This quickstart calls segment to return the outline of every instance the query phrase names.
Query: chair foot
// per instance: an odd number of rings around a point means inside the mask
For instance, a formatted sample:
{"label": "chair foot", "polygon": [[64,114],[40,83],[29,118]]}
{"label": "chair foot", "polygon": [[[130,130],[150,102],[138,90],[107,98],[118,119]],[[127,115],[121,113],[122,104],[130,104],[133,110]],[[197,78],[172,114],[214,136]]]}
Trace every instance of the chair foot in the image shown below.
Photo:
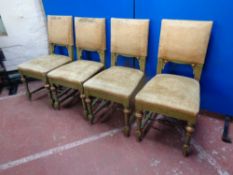
{"label": "chair foot", "polygon": [[32,96],[32,95],[30,91],[28,81],[26,76],[21,76],[21,80],[24,84],[26,89],[26,95],[31,102]]}
{"label": "chair foot", "polygon": [[190,144],[192,135],[194,131],[194,129],[193,125],[189,124],[188,124],[185,129],[186,133],[185,135],[185,139],[183,147],[183,154],[185,157],[189,156],[189,155],[191,151]]}
{"label": "chair foot", "polygon": [[142,131],[142,119],[143,117],[142,112],[136,112],[135,116],[136,118],[137,126],[136,133],[136,137],[138,142],[142,141],[143,134]]}
{"label": "chair foot", "polygon": [[53,107],[56,109],[60,109],[60,104],[57,94],[56,88],[55,88],[52,84],[50,88],[51,92],[53,101]]}
{"label": "chair foot", "polygon": [[88,119],[88,114],[87,105],[85,101],[85,94],[81,93],[80,96],[82,103],[84,115],[84,117],[87,121]]}
{"label": "chair foot", "polygon": [[128,127],[124,127],[124,130],[123,131],[125,136],[128,137],[130,136],[130,128]]}
{"label": "chair foot", "polygon": [[30,100],[31,101],[32,100],[32,96],[30,92],[28,92],[27,90],[26,95],[29,101]]}
{"label": "chair foot", "polygon": [[52,95],[52,90],[51,92],[50,85],[49,84],[45,84],[44,87],[46,89],[47,89],[49,100],[50,105],[53,107],[54,107],[54,101]]}
{"label": "chair foot", "polygon": [[124,130],[124,135],[127,137],[131,136],[130,135],[130,110],[127,108],[125,108],[123,112],[124,112],[124,114],[125,126],[123,132]]}
{"label": "chair foot", "polygon": [[188,157],[190,153],[190,146],[186,145],[183,145],[183,155],[186,157]]}
{"label": "chair foot", "polygon": [[142,140],[142,132],[140,131],[136,131],[136,138],[138,142],[141,142]]}
{"label": "chair foot", "polygon": [[53,103],[53,105],[54,109],[58,109],[59,111],[60,107],[60,103],[56,101]]}
{"label": "chair foot", "polygon": [[86,97],[85,101],[87,105],[88,115],[88,119],[90,123],[90,124],[94,124],[94,117],[92,109],[92,105],[91,102],[92,102],[90,98],[88,97]]}

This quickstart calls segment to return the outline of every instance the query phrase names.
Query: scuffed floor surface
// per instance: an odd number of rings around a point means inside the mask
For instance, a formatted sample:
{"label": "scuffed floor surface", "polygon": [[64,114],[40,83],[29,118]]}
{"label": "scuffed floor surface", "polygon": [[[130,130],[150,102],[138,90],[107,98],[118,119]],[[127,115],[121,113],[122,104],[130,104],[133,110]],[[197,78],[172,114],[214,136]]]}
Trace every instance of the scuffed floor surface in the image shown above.
{"label": "scuffed floor surface", "polygon": [[[146,175],[191,175],[200,174],[209,175],[227,175],[233,174],[233,145],[221,142],[221,137],[223,126],[223,120],[212,118],[202,115],[199,116],[195,134],[192,143],[192,154],[187,158],[183,157],[181,150],[182,144],[182,134],[168,127],[159,126],[161,131],[151,129],[142,142],[138,143],[135,138],[135,132],[133,127],[130,138],[126,138],[122,133],[121,128],[123,125],[123,116],[121,110],[116,110],[111,116],[109,120],[103,123],[98,122],[92,126],[84,120],[80,101],[72,105],[66,105],[59,110],[55,110],[50,107],[47,96],[45,91],[34,97],[32,101],[28,101],[24,94],[21,93],[15,96],[0,98],[0,175],[23,175],[27,174],[34,175],[86,175],[90,174],[101,175],[133,175],[131,174]],[[233,131],[231,127],[230,135],[233,136]]]}

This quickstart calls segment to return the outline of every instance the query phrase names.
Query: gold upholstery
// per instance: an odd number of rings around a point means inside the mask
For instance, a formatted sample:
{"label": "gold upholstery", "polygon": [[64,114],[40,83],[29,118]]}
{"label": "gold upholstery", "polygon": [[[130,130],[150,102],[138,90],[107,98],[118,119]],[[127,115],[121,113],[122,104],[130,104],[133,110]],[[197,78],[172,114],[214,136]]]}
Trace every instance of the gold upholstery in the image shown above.
{"label": "gold upholstery", "polygon": [[157,71],[157,73],[162,73],[162,70],[167,62],[172,62],[189,64],[192,66],[195,79],[200,80],[201,75],[204,62],[208,46],[211,31],[213,23],[212,21],[199,21],[177,20],[162,20],[159,49]]}
{"label": "gold upholstery", "polygon": [[73,46],[73,33],[72,16],[53,16],[49,15],[48,18],[48,37],[49,43],[51,43],[59,45],[66,45]]}
{"label": "gold upholstery", "polygon": [[83,92],[83,83],[92,76],[104,68],[103,64],[97,62],[91,61],[87,61],[79,60],[65,65],[52,71],[48,74],[49,83],[52,84],[62,85],[63,86],[75,89],[77,89],[81,92]]}
{"label": "gold upholstery", "polygon": [[189,78],[168,74],[159,74],[147,83],[143,88],[136,96],[136,106],[137,110],[142,110],[146,109],[158,113],[167,115],[168,113],[174,117],[181,119],[187,120],[192,123],[195,123],[196,117],[199,111],[200,101],[200,89],[199,84],[196,80]]}
{"label": "gold upholstery", "polygon": [[106,34],[105,27],[105,19],[103,18],[85,18],[75,17],[75,30],[77,34],[76,39],[76,43],[77,47],[82,49],[94,51],[103,50],[103,52],[106,48],[106,37],[105,32]]}
{"label": "gold upholstery", "polygon": [[129,19],[120,19],[112,18],[111,21],[111,51],[112,55],[111,60],[111,64],[113,67],[116,63],[118,55],[121,55],[130,57],[134,57],[138,59],[141,71],[145,72],[145,68],[146,60],[148,43],[149,25],[149,20]]}
{"label": "gold upholstery", "polygon": [[[125,122],[124,133],[128,137],[130,133],[130,110],[131,106],[130,103],[136,93],[142,84],[144,79],[145,62],[147,54],[148,37],[149,25],[149,20],[125,19],[119,19],[111,18],[111,65],[112,67],[98,74],[86,82],[84,84],[84,89],[88,111],[88,118],[92,124],[94,120],[94,115],[92,110],[91,97],[95,97],[103,99],[109,101],[122,104],[124,107],[124,118]],[[119,55],[130,57],[134,57],[138,59],[140,66],[140,70],[135,70],[137,69],[115,66],[117,59]]]}
{"label": "gold upholstery", "polygon": [[162,20],[162,24],[160,38],[159,53],[157,57],[173,61],[180,61],[193,64],[193,63],[197,63],[202,64],[204,63],[211,30],[213,22],[211,21],[208,22],[204,21],[194,21],[174,20]]}
{"label": "gold upholstery", "polygon": [[72,61],[70,57],[59,55],[51,54],[53,55],[43,56],[29,61],[21,64],[18,67],[18,69],[21,74],[26,76],[38,79],[40,79],[46,82],[46,76],[48,72],[62,65]]}
{"label": "gold upholstery", "polygon": [[86,96],[93,96],[109,100],[123,104],[125,106],[129,107],[130,100],[133,93],[136,89],[139,83],[142,79],[144,74],[140,71],[132,68],[129,68],[117,66],[113,66],[113,67],[101,72],[89,80],[85,83],[84,82],[84,87]]}
{"label": "gold upholstery", "polygon": [[[142,139],[144,129],[142,125],[142,120],[145,120],[142,114],[146,111],[163,114],[163,115],[183,120],[187,122],[186,135],[183,147],[183,152],[186,157],[189,153],[191,136],[194,130],[194,126],[196,122],[196,118],[199,112],[200,104],[200,87],[198,80],[200,79],[202,68],[204,63],[213,22],[209,21],[198,21],[176,20],[162,20],[158,58],[157,75],[145,85],[141,91],[136,95],[135,100],[137,124],[137,131],[136,131],[138,140]],[[167,74],[160,74],[165,65],[168,61],[179,63],[191,64],[191,65],[194,70],[194,79],[185,77]]]}
{"label": "gold upholstery", "polygon": [[136,56],[147,56],[148,36],[149,20],[131,19],[120,19],[112,18],[111,21],[111,52],[125,55]]}

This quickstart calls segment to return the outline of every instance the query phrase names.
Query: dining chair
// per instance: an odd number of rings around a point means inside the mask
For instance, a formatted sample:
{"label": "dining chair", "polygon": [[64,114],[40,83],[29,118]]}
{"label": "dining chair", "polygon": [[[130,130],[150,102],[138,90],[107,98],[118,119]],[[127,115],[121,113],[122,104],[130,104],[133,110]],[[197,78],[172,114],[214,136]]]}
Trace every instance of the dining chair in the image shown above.
{"label": "dining chair", "polygon": [[[130,131],[130,115],[132,106],[131,102],[135,94],[142,83],[144,78],[145,65],[146,61],[148,40],[149,26],[149,20],[135,19],[123,19],[111,18],[111,67],[99,73],[89,80],[84,83],[84,93],[85,93],[89,119],[91,124],[94,122],[95,116],[93,112],[93,106],[92,104],[93,98],[98,98],[116,103],[123,105],[124,109],[124,122],[125,120],[124,134],[129,137]],[[139,62],[140,70],[132,68],[120,66],[116,66],[118,56],[132,57],[136,58]]]}
{"label": "dining chair", "polygon": [[[50,98],[52,94],[50,90],[48,81],[47,76],[48,72],[57,68],[72,61],[73,59],[73,33],[72,16],[48,16],[47,24],[48,26],[48,31],[49,51],[49,55],[41,56],[37,58],[31,60],[27,62],[23,63],[18,66],[19,73],[21,74],[21,78],[25,85],[26,89],[26,93],[29,99],[30,100],[31,100],[32,94],[37,92],[47,87]],[[44,82],[44,86],[37,89],[33,91],[30,91],[29,87],[28,78],[32,78],[36,79],[41,80]],[[67,48],[69,56],[59,55],[54,53],[55,47],[58,46],[62,46]],[[53,103],[53,101],[50,102]]]}
{"label": "dining chair", "polygon": [[[48,75],[48,79],[52,91],[52,95],[54,102],[55,100],[54,107],[59,109],[61,102],[67,98],[61,97],[64,95],[59,95],[57,88],[60,86],[68,88],[79,91],[82,102],[83,107],[85,116],[87,117],[87,112],[83,84],[86,81],[94,75],[104,69],[105,59],[106,42],[105,19],[103,18],[85,18],[75,17],[75,22],[76,46],[77,50],[78,60],[60,67],[52,71]],[[85,60],[83,58],[83,52],[85,51],[98,52],[100,62]],[[67,93],[64,94],[67,95]]]}
{"label": "dining chair", "polygon": [[[183,148],[183,155],[188,156],[190,152],[190,143],[191,137],[194,131],[194,128],[200,108],[200,86],[199,82],[206,55],[208,45],[213,22],[211,21],[174,20],[167,20],[162,20],[158,58],[157,71],[157,75],[150,80],[139,92],[135,97],[136,115],[137,126],[136,133],[138,141],[141,141],[146,130],[146,122],[151,119],[145,113],[151,112],[169,117],[175,119],[184,121],[188,124],[185,128],[186,133]],[[168,74],[161,74],[167,62],[172,62],[180,64],[189,64],[193,69],[194,79],[183,76]]]}

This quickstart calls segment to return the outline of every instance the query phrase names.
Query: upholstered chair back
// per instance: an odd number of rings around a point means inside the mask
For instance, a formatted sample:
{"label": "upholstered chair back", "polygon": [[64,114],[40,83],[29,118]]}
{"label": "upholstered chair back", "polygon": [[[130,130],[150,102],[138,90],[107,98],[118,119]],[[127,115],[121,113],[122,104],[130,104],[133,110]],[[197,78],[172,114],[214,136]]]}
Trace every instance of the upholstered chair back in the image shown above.
{"label": "upholstered chair back", "polygon": [[73,46],[73,35],[72,20],[72,16],[48,16],[48,32],[49,42],[54,44],[68,46],[66,45]]}
{"label": "upholstered chair back", "polygon": [[76,42],[76,47],[93,51],[102,50],[104,51],[106,48],[106,35],[105,19],[103,18],[82,18],[77,17],[75,18],[75,22]]}
{"label": "upholstered chair back", "polygon": [[160,37],[159,51],[158,56],[159,60],[158,69],[158,73],[162,73],[161,72],[166,62],[174,62],[187,64],[191,64],[194,69],[194,73],[196,73],[195,78],[200,80],[201,71],[203,63],[204,65],[207,50],[211,31],[213,23],[212,21],[205,21],[171,20],[162,20],[162,23]]}
{"label": "upholstered chair back", "polygon": [[82,50],[92,51],[96,51],[98,52],[100,56],[101,62],[104,62],[104,52],[106,49],[106,33],[105,18],[85,18],[75,17],[75,25],[76,41],[76,45],[78,52],[78,59],[81,59],[82,57]]}
{"label": "upholstered chair back", "polygon": [[147,55],[148,42],[149,26],[149,20],[133,19],[122,19],[112,18],[111,21],[111,45],[112,61],[112,65],[115,65],[117,56],[120,55],[137,58],[139,60],[140,68],[144,73],[145,68],[145,64]]}
{"label": "upholstered chair back", "polygon": [[49,14],[48,19],[48,34],[49,46],[49,50],[50,54],[53,54],[54,52],[55,46],[64,46],[67,48],[69,56],[70,57],[73,59],[74,59],[73,54],[73,47],[74,43],[73,38],[73,23],[72,16],[50,16]]}

